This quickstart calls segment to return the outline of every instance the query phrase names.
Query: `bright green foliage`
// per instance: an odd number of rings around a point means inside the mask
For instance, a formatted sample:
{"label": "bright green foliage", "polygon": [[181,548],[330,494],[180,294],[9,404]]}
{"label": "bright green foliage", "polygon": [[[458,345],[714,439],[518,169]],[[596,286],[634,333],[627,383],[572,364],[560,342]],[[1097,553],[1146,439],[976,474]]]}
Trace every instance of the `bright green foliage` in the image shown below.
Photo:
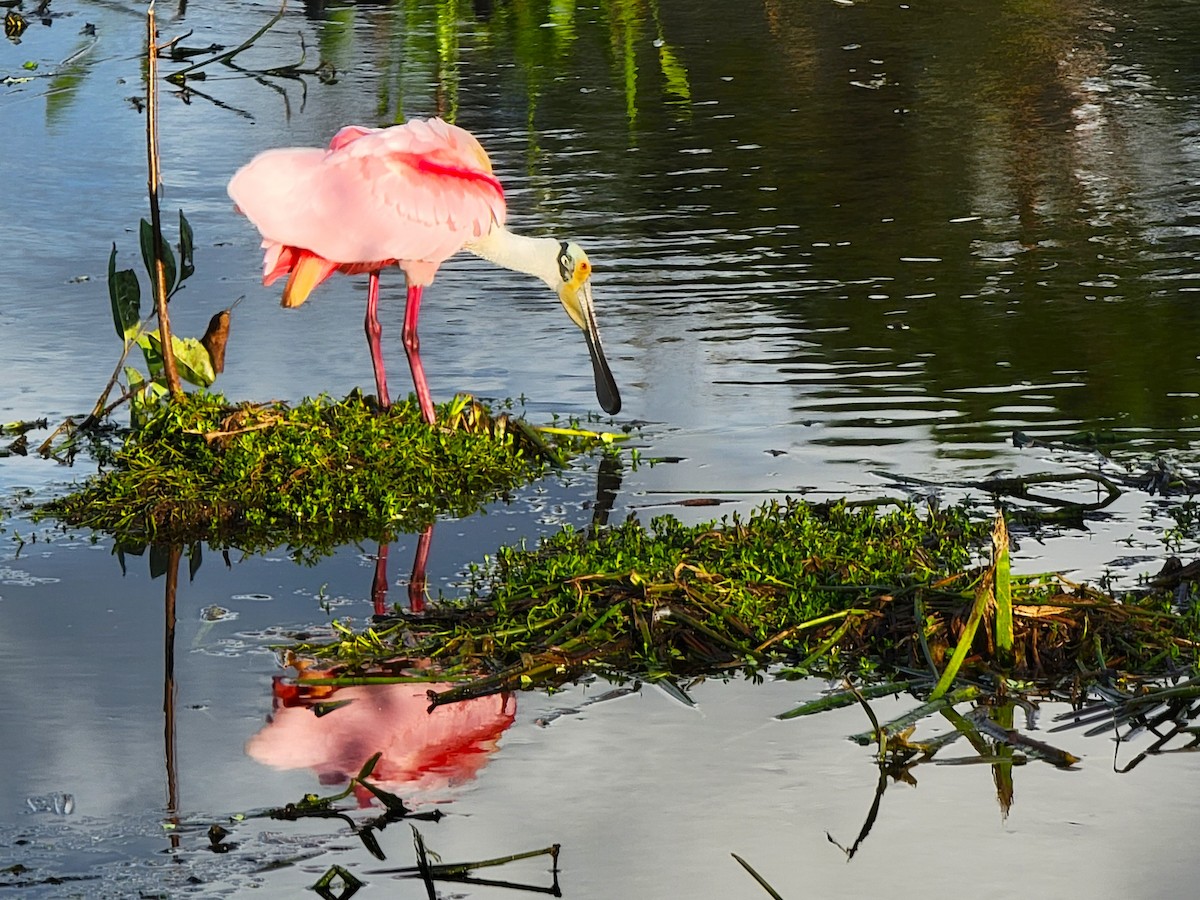
{"label": "bright green foliage", "polygon": [[[108,283],[115,328],[118,336],[127,341],[136,336],[142,323],[140,309],[140,288],[137,273],[133,269],[116,270],[117,246],[113,243],[108,265]],[[161,241],[167,295],[171,296],[182,288],[183,284],[194,272],[194,239],[191,227],[181,209],[180,218],[179,264],[169,242]],[[154,278],[153,255],[153,229],[149,221],[141,219],[139,231],[139,242],[145,268],[150,278]]]}
{"label": "bright green foliage", "polygon": [[754,674],[781,660],[794,665],[780,674],[903,675],[931,685],[941,676],[946,690],[963,674],[975,678],[1015,677],[1077,686],[1086,671],[1158,674],[1196,664],[1200,609],[1175,610],[1170,592],[1118,598],[1048,575],[1007,576],[1015,636],[1011,651],[997,654],[993,611],[998,570],[1009,566],[1006,553],[989,565],[971,567],[991,530],[985,517],[964,507],[923,512],[907,506],[887,510],[793,502],[765,504],[748,517],[690,526],[668,517],[654,519],[648,530],[634,520],[600,532],[565,530],[532,549],[502,547],[494,560],[474,569],[467,597],[357,633],[335,621],[338,641],[292,647],[301,656],[328,658],[340,666],[331,677],[313,683],[353,683],[365,673],[384,680],[466,679],[468,683],[432,697],[437,704],[498,691],[559,684],[592,670],[616,677],[659,679],[745,670]]}
{"label": "bright green foliage", "polygon": [[[316,548],[364,538],[383,539],[393,533],[422,527],[441,513],[466,514],[505,491],[541,474],[548,464],[507,431],[495,437],[489,431],[441,424],[433,429],[423,422],[414,404],[400,403],[383,412],[354,395],[338,403],[324,396],[291,409],[283,404],[231,406],[220,396],[197,392],[178,402],[160,404],[116,453],[114,469],[88,483],[82,490],[52,504],[46,512],[68,522],[111,532],[123,542],[202,539],[249,548],[292,544]],[[453,422],[449,404],[441,409],[442,422]]]}
{"label": "bright green foliage", "polygon": [[[648,530],[632,520],[594,537],[568,529],[544,541],[536,552],[503,547],[486,582],[474,590],[488,594],[499,616],[523,614],[531,600],[530,615],[579,615],[598,619],[609,612],[614,590],[628,596],[630,606],[619,618],[596,629],[610,637],[655,615],[682,613],[745,653],[801,623],[855,606],[879,592],[928,582],[968,567],[971,546],[987,532],[959,510],[921,514],[907,507],[880,514],[873,508],[852,509],[844,505],[818,506],[791,500],[785,504],[772,502],[754,511],[749,518],[686,527],[673,517],[654,518]],[[778,641],[783,648],[804,644],[803,635]]]}
{"label": "bright green foliage", "polygon": [[[201,342],[194,338],[180,338],[173,334],[171,335],[178,373],[182,379],[198,387],[208,387],[212,385],[216,377],[211,355]],[[157,329],[151,332],[140,335],[137,342],[142,348],[151,378],[159,381],[163,368],[161,338]],[[130,386],[131,391],[135,386],[132,382]]]}
{"label": "bright green foliage", "polygon": [[[299,654],[331,657],[352,666],[367,668],[394,657],[430,658],[443,676],[477,675],[481,670],[510,666],[463,689],[462,695],[566,681],[588,668],[648,678],[708,672],[739,665],[753,670],[819,645],[849,615],[868,621],[893,592],[929,588],[948,574],[964,570],[987,533],[986,523],[972,520],[964,509],[920,513],[908,506],[888,512],[792,502],[767,504],[746,517],[688,527],[672,517],[655,518],[648,530],[634,520],[593,535],[568,529],[543,541],[536,550],[503,548],[488,566],[475,570],[469,596],[384,629],[376,627],[362,635],[343,630],[343,639],[330,645],[295,647]],[[836,649],[822,664],[836,663]]]}
{"label": "bright green foliage", "polygon": [[[127,343],[133,340],[142,349],[149,374],[148,380],[127,366],[128,394],[133,400],[133,421],[135,426],[149,414],[143,407],[153,405],[162,394],[165,383],[159,329],[149,330],[147,321],[143,320],[140,307],[141,290],[137,273],[132,269],[116,270],[117,248],[114,242],[108,264],[108,290],[116,334]],[[165,286],[169,300],[194,272],[194,235],[181,209],[179,216],[178,258],[167,240],[161,240]],[[198,387],[210,387],[215,380],[216,374],[210,352],[197,338],[181,338],[171,334],[179,377]],[[142,218],[139,230],[139,242],[144,265],[152,284],[155,276],[153,263],[154,231],[150,222]]]}

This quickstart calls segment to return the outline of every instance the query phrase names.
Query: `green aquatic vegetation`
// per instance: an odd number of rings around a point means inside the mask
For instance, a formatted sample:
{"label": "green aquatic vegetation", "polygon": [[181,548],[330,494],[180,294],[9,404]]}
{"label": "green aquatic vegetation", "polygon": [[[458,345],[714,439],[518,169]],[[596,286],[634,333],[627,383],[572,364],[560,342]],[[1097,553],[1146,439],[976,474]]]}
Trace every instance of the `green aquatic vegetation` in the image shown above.
{"label": "green aquatic vegetation", "polygon": [[1167,529],[1164,535],[1164,541],[1168,547],[1181,548],[1184,544],[1197,541],[1200,537],[1200,505],[1194,498],[1190,497],[1179,504],[1171,507],[1167,510],[1168,514],[1174,521],[1174,527]]}
{"label": "green aquatic vegetation", "polygon": [[[448,677],[471,677],[487,669],[495,673],[468,686],[467,693],[565,681],[590,668],[654,678],[711,671],[731,666],[755,667],[815,650],[852,620],[871,621],[882,596],[934,585],[968,566],[989,529],[962,508],[921,512],[907,506],[886,511],[793,502],[767,504],[747,516],[688,527],[672,517],[655,518],[648,529],[634,520],[596,534],[566,529],[534,548],[502,548],[494,559],[473,569],[467,597],[445,603],[422,617],[408,616],[360,634],[345,630],[336,643],[295,647],[297,654],[321,656],[362,669],[402,652],[412,658],[428,658]],[[823,664],[837,664],[838,646],[825,646]]]}
{"label": "green aquatic vegetation", "polygon": [[313,548],[422,528],[443,512],[461,516],[562,462],[562,457],[598,443],[601,437],[590,432],[542,437],[518,419],[492,415],[485,407],[460,398],[439,408],[439,426],[428,427],[413,404],[399,403],[383,412],[356,393],[339,402],[323,396],[293,407],[282,404],[229,403],[221,396],[198,391],[174,402],[161,402],[113,454],[111,468],[75,492],[46,506],[41,514],[113,534],[122,543],[207,541],[251,549],[289,543]]}
{"label": "green aquatic vegetation", "polygon": [[[669,516],[655,519],[647,529],[634,520],[597,533],[567,529],[531,548],[500,548],[495,558],[475,567],[465,597],[447,600],[420,615],[406,614],[357,632],[335,621],[337,640],[291,647],[296,657],[326,659],[333,667],[319,678],[302,672],[304,683],[341,684],[370,680],[459,679],[465,684],[430,697],[434,704],[498,691],[561,684],[591,670],[610,676],[660,680],[742,669],[752,674],[784,662],[783,677],[820,673],[909,679],[940,696],[960,682],[1022,680],[1075,690],[1116,670],[1150,676],[1196,665],[1200,611],[1175,608],[1169,589],[1118,598],[1054,575],[1014,575],[1010,570],[1007,533],[999,517],[993,525],[966,507],[920,511],[910,506],[885,509],[790,502],[765,504],[750,515],[690,527]],[[991,538],[991,561],[980,564],[979,549]]]}
{"label": "green aquatic vegetation", "polygon": [[[923,583],[969,563],[971,546],[985,533],[959,509],[922,514],[908,507],[882,513],[840,505],[826,507],[793,501],[767,504],[744,519],[736,516],[721,523],[686,526],[673,517],[656,517],[647,530],[633,520],[596,536],[567,530],[545,541],[536,551],[504,547],[490,571],[477,580],[474,593],[487,595],[498,616],[523,614],[531,599],[535,616],[606,616],[614,592],[632,595],[631,622],[640,633],[651,615],[690,619],[730,648],[752,653],[767,643],[789,648],[799,643],[794,627],[818,617],[846,612],[881,586],[893,589],[905,584]],[[640,647],[653,656],[652,641]],[[598,632],[613,633],[598,622]]]}

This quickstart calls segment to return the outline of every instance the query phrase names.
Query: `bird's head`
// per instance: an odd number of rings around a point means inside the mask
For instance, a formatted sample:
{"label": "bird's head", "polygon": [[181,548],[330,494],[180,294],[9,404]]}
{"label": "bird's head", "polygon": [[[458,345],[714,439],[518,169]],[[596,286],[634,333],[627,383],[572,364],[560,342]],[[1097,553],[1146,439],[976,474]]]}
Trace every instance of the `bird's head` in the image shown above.
{"label": "bird's head", "polygon": [[594,318],[591,314],[592,306],[590,279],[592,270],[590,262],[586,254],[578,244],[561,241],[556,261],[560,280],[556,288],[559,299],[569,316],[581,330],[587,331],[589,317]]}
{"label": "bird's head", "polygon": [[616,414],[622,408],[617,386],[603,352],[593,306],[590,279],[592,272],[591,264],[586,254],[577,243],[561,242],[556,261],[560,280],[555,288],[561,303],[572,320],[585,334],[594,370],[597,396],[603,409],[610,414]]}

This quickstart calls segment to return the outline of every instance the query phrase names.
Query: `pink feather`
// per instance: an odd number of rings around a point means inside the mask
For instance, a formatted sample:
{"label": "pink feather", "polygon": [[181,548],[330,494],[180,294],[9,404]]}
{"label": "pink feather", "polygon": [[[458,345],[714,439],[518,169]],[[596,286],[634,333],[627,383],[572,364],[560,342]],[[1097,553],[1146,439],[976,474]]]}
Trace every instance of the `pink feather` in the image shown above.
{"label": "pink feather", "polygon": [[264,151],[236,173],[227,190],[238,207],[262,233],[266,250],[264,283],[287,273],[301,250],[334,264],[336,270],[365,272],[395,261],[406,273],[410,286],[427,286],[441,263],[504,221],[506,212],[503,190],[482,147],[470,133],[436,118],[383,129],[347,126],[334,135],[329,149],[287,148]]}

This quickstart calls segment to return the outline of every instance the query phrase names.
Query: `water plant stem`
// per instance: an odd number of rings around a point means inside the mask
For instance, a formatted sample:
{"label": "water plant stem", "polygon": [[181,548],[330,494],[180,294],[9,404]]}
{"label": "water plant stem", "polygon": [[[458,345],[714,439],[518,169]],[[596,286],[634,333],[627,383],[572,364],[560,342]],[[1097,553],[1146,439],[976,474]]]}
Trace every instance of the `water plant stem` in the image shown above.
{"label": "water plant stem", "polygon": [[161,183],[158,148],[157,119],[157,39],[154,3],[150,2],[147,13],[148,42],[147,97],[146,111],[147,119],[146,133],[148,176],[148,190],[152,236],[152,286],[158,318],[163,370],[169,392],[173,399],[181,398],[183,393],[172,343],[167,302],[167,282],[164,258],[159,197]]}

